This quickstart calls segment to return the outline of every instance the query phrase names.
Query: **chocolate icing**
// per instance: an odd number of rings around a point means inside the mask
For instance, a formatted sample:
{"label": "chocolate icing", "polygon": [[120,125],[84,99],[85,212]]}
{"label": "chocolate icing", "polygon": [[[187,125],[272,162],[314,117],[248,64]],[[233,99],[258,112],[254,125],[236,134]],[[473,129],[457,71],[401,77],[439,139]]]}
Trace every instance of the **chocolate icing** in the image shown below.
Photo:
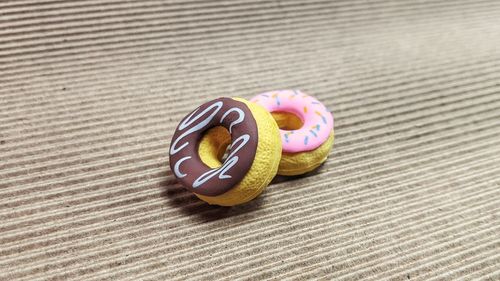
{"label": "chocolate icing", "polygon": [[[258,141],[258,131],[256,122],[249,108],[242,102],[229,98],[219,98],[202,105],[185,117],[178,126],[173,136],[170,148],[170,166],[176,177],[185,188],[200,195],[215,196],[225,193],[237,185],[244,177],[251,168],[256,152]],[[199,142],[207,130],[217,126],[223,126],[230,132],[232,141],[228,156],[221,167],[212,169],[201,161],[198,151]]]}

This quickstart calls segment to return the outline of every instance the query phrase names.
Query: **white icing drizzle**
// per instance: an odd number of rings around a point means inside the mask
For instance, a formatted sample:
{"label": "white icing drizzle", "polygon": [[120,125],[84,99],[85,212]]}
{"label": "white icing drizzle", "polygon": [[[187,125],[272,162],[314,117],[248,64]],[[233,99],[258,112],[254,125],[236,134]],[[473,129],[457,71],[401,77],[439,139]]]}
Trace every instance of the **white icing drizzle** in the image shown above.
{"label": "white icing drizzle", "polygon": [[237,112],[239,115],[238,119],[232,122],[229,127],[229,132],[232,133],[232,127],[237,124],[241,123],[244,119],[245,118],[245,114],[241,109],[237,108],[232,108],[225,112],[220,121],[222,123],[225,118],[226,117],[232,112]]}
{"label": "white icing drizzle", "polygon": [[[231,178],[231,176],[225,173],[231,168],[239,161],[239,157],[233,155],[240,150],[244,146],[248,143],[250,137],[248,134],[244,134],[231,143],[231,148],[232,146],[231,152],[228,156],[226,160],[220,168],[214,169],[208,171],[201,175],[195,180],[193,184],[193,188],[197,188],[204,183],[218,174],[218,178],[221,179]],[[236,146],[237,142],[239,144]]]}
{"label": "white icing drizzle", "polygon": [[[223,105],[223,101],[218,101],[209,106],[201,112],[197,113],[199,108],[194,111],[181,122],[178,128],[179,131],[182,131],[200,119],[202,116],[211,111],[210,115],[183,133],[174,140],[170,148],[170,154],[173,155],[185,148],[190,143],[186,141],[178,147],[180,141],[188,135],[200,130],[210,123],[217,113],[219,112]],[[232,178],[232,176],[225,173],[238,163],[239,157],[234,155],[250,141],[250,135],[245,134],[235,139],[231,144],[231,151],[227,158],[221,167],[207,171],[198,177],[193,184],[193,188],[197,188],[212,178],[218,175],[218,179],[225,179]],[[245,118],[245,112],[238,108],[234,107],[229,109],[225,112],[220,120],[221,124],[230,113],[235,112],[239,114],[238,118],[229,125],[229,132],[232,133],[233,126],[242,123]],[[180,171],[181,164],[185,161],[192,158],[191,156],[187,156],[178,160],[174,165],[174,174],[179,178],[184,178],[187,174]]]}
{"label": "white icing drizzle", "polygon": [[216,108],[208,117],[191,128],[179,136],[172,144],[170,150],[170,155],[174,155],[185,147],[190,143],[186,142],[177,148],[177,145],[180,140],[188,135],[201,129],[205,126],[211,121],[221,108],[224,102],[220,101],[211,105],[204,110],[200,113],[196,115],[192,118],[195,113],[197,112],[199,108],[197,109],[191,114],[187,117],[185,119],[179,126],[179,130],[183,130],[190,125],[196,121],[202,116],[214,108]]}
{"label": "white icing drizzle", "polygon": [[175,175],[179,178],[182,178],[186,176],[188,174],[182,173],[180,172],[179,167],[182,163],[183,162],[189,159],[191,159],[191,156],[187,156],[180,159],[175,163],[174,167],[174,171]]}

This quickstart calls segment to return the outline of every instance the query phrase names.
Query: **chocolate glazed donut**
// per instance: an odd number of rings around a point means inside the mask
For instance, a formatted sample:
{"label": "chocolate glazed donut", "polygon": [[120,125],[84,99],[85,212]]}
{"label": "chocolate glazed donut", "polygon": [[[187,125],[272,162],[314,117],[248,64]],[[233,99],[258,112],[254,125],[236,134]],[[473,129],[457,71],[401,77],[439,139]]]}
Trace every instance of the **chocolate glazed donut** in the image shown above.
{"label": "chocolate glazed donut", "polygon": [[[215,196],[225,193],[238,184],[245,176],[251,167],[256,153],[258,142],[258,130],[256,122],[249,108],[242,102],[229,98],[218,98],[202,105],[185,117],[178,126],[173,137],[170,149],[170,166],[176,177],[185,188],[197,194],[208,196]],[[198,145],[206,130],[217,126],[223,126],[230,132],[232,140],[229,153],[222,166],[212,169],[202,162],[198,152]]]}

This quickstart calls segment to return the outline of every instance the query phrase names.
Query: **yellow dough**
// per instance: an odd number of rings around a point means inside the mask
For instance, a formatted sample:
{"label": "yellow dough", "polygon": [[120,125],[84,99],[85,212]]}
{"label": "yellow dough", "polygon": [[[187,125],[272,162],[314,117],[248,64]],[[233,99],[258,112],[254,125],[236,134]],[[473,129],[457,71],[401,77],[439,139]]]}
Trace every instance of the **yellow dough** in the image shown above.
{"label": "yellow dough", "polygon": [[[332,130],[328,139],[320,146],[314,150],[295,153],[282,153],[281,160],[279,165],[278,174],[281,175],[290,176],[303,174],[311,171],[315,169],[325,162],[333,146],[334,140],[334,131]],[[292,114],[284,112],[273,112],[272,115],[280,128],[287,130],[297,129],[302,127],[302,122],[299,118]]]}
{"label": "yellow dough", "polygon": [[334,132],[332,131],[329,138],[321,146],[314,150],[305,152],[293,153],[282,153],[281,160],[279,165],[278,174],[281,175],[290,176],[303,174],[311,171],[315,169],[325,162],[333,146],[334,140]]}
{"label": "yellow dough", "polygon": [[[249,108],[252,113],[257,125],[258,131],[258,142],[256,154],[251,168],[239,184],[230,190],[220,195],[214,196],[206,196],[194,193],[196,196],[210,204],[225,206],[231,206],[241,204],[250,201],[260,194],[276,175],[280,161],[282,149],[281,144],[281,140],[278,126],[269,112],[258,105],[239,98],[234,99],[245,103]],[[224,127],[220,126],[208,130],[202,138],[199,144],[198,151],[200,157],[203,162],[211,168],[216,168],[222,165],[220,160],[224,154],[227,146],[230,144],[231,140],[229,133]]]}

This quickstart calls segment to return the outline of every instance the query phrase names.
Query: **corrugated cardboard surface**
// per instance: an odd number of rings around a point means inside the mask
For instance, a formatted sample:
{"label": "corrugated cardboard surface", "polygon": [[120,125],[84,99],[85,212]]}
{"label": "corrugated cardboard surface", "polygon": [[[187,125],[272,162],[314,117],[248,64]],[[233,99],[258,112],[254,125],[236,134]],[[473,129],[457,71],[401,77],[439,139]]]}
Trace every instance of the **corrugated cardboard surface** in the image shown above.
{"label": "corrugated cardboard surface", "polygon": [[[234,280],[238,279],[435,280],[477,279],[496,280],[500,279],[500,1],[269,1],[251,0],[197,1],[103,1],[21,0],[0,2],[0,280]],[[336,120],[336,143],[328,161],[316,172],[305,177],[277,179],[259,198],[246,205],[232,208],[211,207],[178,186],[168,168],[168,149],[173,130],[181,118],[199,104],[219,96],[250,97],[263,91],[295,87],[314,95],[333,110]]]}

